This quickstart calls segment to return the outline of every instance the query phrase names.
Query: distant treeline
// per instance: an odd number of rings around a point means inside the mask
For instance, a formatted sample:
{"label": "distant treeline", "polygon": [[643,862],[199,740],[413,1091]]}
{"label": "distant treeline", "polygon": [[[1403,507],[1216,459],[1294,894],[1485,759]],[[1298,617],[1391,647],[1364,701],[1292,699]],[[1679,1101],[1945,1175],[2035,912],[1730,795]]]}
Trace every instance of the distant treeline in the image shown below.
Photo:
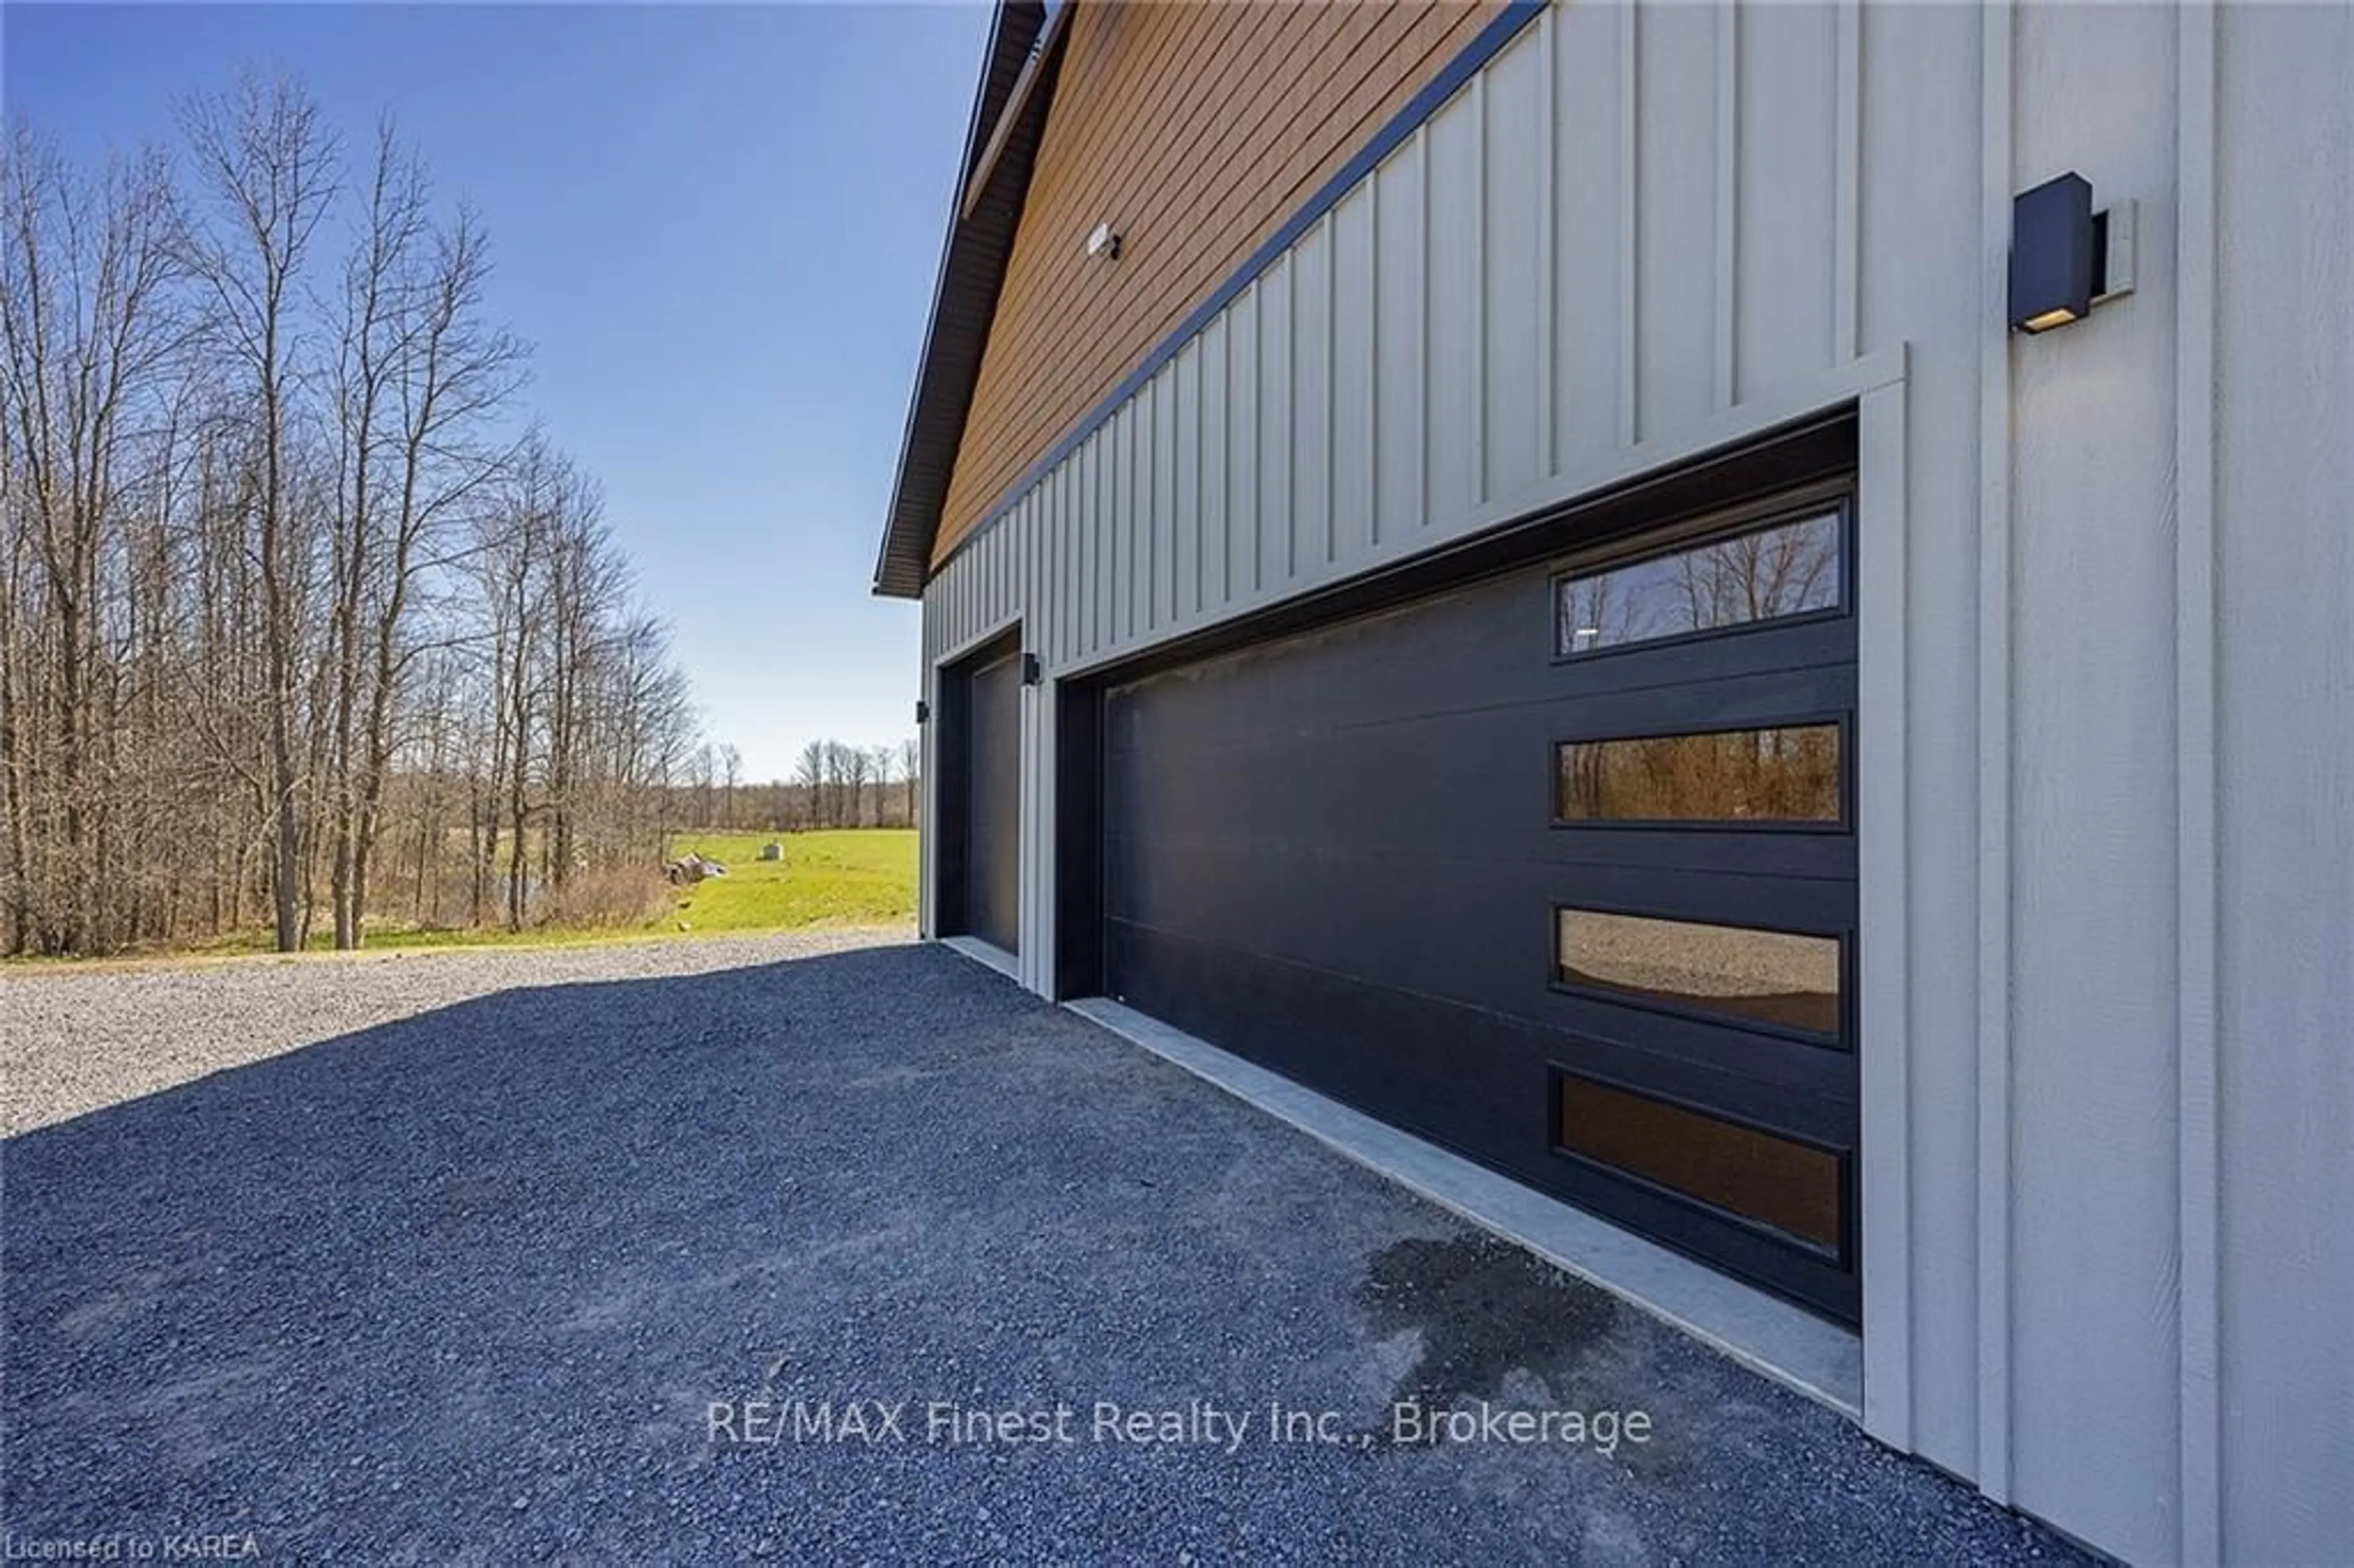
{"label": "distant treeline", "polygon": [[669,791],[672,819],[683,829],[700,831],[789,831],[844,828],[907,828],[918,825],[921,792],[920,744],[912,737],[895,746],[858,747],[833,741],[811,742],[799,756],[791,779],[754,783],[742,781],[739,756],[734,747],[700,747],[688,767],[688,780]]}

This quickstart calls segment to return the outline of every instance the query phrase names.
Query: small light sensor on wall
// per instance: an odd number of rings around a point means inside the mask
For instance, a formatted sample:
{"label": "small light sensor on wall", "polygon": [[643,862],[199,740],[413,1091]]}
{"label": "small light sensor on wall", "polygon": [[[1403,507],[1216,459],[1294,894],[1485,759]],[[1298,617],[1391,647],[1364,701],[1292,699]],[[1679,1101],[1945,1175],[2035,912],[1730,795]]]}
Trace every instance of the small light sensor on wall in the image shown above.
{"label": "small light sensor on wall", "polygon": [[2090,183],[2072,171],[2015,196],[2009,276],[2009,319],[2011,329],[2031,336],[2082,320],[2095,304],[2132,291],[2135,228],[2135,205],[2126,200],[2096,214]]}
{"label": "small light sensor on wall", "polygon": [[1118,261],[1121,252],[1121,235],[1108,223],[1099,223],[1088,237],[1086,245],[1086,252],[1089,257]]}

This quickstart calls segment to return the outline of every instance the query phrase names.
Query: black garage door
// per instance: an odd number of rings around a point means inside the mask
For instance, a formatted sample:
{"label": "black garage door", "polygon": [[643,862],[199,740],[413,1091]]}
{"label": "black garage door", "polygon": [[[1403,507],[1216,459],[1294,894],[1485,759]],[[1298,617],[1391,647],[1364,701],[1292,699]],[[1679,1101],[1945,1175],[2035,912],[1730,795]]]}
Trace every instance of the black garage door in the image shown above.
{"label": "black garage door", "polygon": [[945,769],[942,779],[944,820],[938,843],[942,878],[942,930],[975,936],[1012,953],[1019,948],[1022,654],[1017,638],[1008,638],[943,673]]}
{"label": "black garage door", "polygon": [[1856,1129],[1853,585],[1846,504],[1838,498],[1719,518],[1562,567],[1535,567],[1108,689],[1102,707],[1104,982],[1111,995],[1495,1168],[1851,1322],[1858,1314],[1853,1160]]}

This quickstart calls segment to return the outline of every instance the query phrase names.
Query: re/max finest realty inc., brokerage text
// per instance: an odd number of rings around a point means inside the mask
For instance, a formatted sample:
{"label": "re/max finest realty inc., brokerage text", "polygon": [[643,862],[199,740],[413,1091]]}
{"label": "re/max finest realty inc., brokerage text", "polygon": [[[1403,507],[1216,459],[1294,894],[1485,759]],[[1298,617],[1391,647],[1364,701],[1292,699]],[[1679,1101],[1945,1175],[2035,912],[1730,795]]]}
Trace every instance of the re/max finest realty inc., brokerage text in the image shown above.
{"label": "re/max finest realty inc., brokerage text", "polygon": [[716,1446],[756,1447],[809,1445],[910,1445],[938,1447],[1110,1446],[1135,1448],[1207,1448],[1234,1453],[1251,1444],[1373,1448],[1490,1445],[1589,1449],[1606,1455],[1654,1440],[1654,1419],[1641,1409],[1527,1408],[1479,1400],[1440,1406],[1416,1398],[1392,1402],[1375,1423],[1345,1412],[1282,1401],[1225,1402],[1198,1397],[1157,1406],[1109,1401],[987,1404],[912,1397],[818,1399],[792,1395],[710,1401],[705,1414],[706,1438]]}

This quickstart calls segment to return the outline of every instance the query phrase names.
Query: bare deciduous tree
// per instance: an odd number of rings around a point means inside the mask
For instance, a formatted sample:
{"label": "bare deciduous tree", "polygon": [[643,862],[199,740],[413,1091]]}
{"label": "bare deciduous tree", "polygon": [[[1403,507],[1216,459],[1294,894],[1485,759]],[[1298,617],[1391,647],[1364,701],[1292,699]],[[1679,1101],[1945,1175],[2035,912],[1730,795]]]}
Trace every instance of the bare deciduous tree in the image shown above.
{"label": "bare deciduous tree", "polygon": [[304,831],[303,653],[316,567],[315,541],[292,515],[290,412],[302,325],[298,295],[317,233],[338,193],[338,146],[298,84],[248,76],[232,94],[193,101],[184,114],[184,132],[212,214],[188,227],[183,250],[202,288],[206,340],[234,366],[252,400],[260,470],[253,507],[268,673],[267,719],[273,835],[272,898],[277,946],[287,952],[301,947]]}
{"label": "bare deciduous tree", "polygon": [[[243,928],[260,909],[279,947],[300,946],[323,893],[338,944],[356,945],[383,902],[411,921],[546,919],[577,868],[653,881],[670,801],[695,740],[695,716],[663,627],[640,608],[588,478],[536,436],[519,446],[499,435],[524,376],[524,349],[484,314],[488,244],[471,213],[437,207],[423,169],[386,127],[351,188],[340,182],[337,142],[297,84],[252,79],[186,106],[181,123],[196,202],[183,203],[164,156],[145,154],[86,180],[21,127],[0,151],[0,934],[13,950],[90,951]],[[400,872],[383,898],[372,874],[380,844]]]}
{"label": "bare deciduous tree", "polygon": [[112,555],[135,502],[143,429],[177,334],[174,199],[161,156],[151,154],[115,166],[95,183],[78,180],[58,154],[20,127],[5,152],[5,260],[0,266],[0,422],[6,426],[5,596],[7,677],[0,682],[0,749],[5,750],[13,942],[81,950],[97,936],[93,887],[110,862],[110,789],[98,771],[112,700],[104,599],[122,562]]}

